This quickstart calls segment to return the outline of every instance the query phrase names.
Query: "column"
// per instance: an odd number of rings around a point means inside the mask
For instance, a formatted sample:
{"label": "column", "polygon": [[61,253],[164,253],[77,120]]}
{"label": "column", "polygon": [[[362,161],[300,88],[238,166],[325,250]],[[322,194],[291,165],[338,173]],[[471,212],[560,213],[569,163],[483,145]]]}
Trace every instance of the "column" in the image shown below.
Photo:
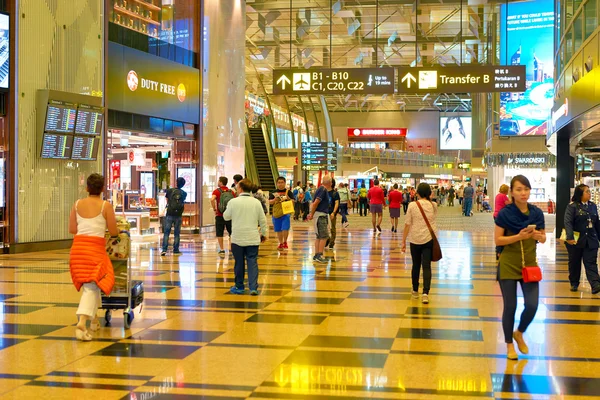
{"label": "column", "polygon": [[574,188],[575,176],[575,158],[571,157],[570,153],[569,132],[564,129],[556,133],[557,137],[557,162],[556,203],[556,238],[560,237],[561,232],[564,227],[564,217],[567,206],[570,202],[571,194],[571,189]]}

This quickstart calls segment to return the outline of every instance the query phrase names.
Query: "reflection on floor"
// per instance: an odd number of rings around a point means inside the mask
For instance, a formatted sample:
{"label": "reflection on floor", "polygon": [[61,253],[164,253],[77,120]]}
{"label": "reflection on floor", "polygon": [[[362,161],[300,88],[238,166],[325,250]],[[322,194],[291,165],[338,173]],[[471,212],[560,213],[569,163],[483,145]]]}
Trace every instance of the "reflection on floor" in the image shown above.
{"label": "reflection on floor", "polygon": [[274,239],[260,248],[260,297],[229,295],[234,262],[217,258],[214,238],[188,238],[181,257],[160,258],[156,249],[137,249],[132,260],[136,278],[144,280],[147,300],[128,331],[116,312],[110,328],[102,328],[90,344],[73,340],[76,307],[79,297],[70,283],[66,251],[0,257],[0,398],[199,399],[365,399],[409,399],[508,398],[570,399],[600,397],[600,302],[584,284],[580,293],[569,293],[565,252],[561,249],[555,257],[553,240],[540,247],[539,261],[545,271],[538,314],[527,335],[531,354],[516,362],[506,360],[500,321],[502,304],[496,278],[491,216],[480,214],[470,219],[459,217],[457,209],[441,209],[440,225],[449,230],[456,223],[469,231],[441,230],[440,239],[446,257],[435,267],[431,303],[425,306],[410,297],[410,259],[399,251],[399,235],[391,234],[386,217],[383,234],[375,239],[370,230],[357,227],[368,225],[369,217],[352,216],[350,229],[338,228],[337,248],[326,255],[333,258],[328,265],[312,265],[312,224],[294,223],[290,250],[279,254]]}

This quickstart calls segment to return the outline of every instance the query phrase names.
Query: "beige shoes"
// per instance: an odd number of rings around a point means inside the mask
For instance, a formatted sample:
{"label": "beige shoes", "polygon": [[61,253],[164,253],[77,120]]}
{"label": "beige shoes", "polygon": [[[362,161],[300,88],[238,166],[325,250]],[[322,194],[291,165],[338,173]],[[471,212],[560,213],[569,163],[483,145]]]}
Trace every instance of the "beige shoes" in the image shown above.
{"label": "beige shoes", "polygon": [[76,338],[77,340],[86,342],[92,340],[92,336],[86,331],[88,330],[84,330],[77,328],[76,329]]}
{"label": "beige shoes", "polygon": [[524,340],[522,332],[516,331],[513,334],[513,339],[517,342],[518,348],[521,353],[526,355],[529,354],[529,350]]}

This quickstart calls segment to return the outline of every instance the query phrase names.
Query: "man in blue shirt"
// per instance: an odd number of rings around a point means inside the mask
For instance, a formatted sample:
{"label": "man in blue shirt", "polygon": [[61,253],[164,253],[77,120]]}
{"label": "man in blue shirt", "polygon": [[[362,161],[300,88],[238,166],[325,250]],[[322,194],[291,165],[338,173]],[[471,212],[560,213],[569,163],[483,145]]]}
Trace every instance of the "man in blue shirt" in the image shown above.
{"label": "man in blue shirt", "polygon": [[464,215],[468,217],[470,217],[473,203],[473,199],[475,192],[471,182],[469,182],[467,187],[464,190]]}
{"label": "man in blue shirt", "polygon": [[310,220],[314,220],[314,224],[316,236],[315,247],[315,256],[313,257],[313,261],[321,263],[327,263],[328,261],[323,255],[326,242],[329,236],[329,217],[330,197],[328,191],[332,190],[332,178],[328,176],[323,178],[322,184],[315,193],[308,219]]}

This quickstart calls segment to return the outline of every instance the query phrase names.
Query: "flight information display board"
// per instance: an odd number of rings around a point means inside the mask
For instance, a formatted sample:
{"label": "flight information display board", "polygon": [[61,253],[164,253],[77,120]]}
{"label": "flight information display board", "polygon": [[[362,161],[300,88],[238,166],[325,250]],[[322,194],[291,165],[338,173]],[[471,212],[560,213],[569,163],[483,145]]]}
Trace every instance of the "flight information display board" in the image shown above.
{"label": "flight information display board", "polygon": [[83,104],[79,104],[75,128],[75,133],[78,134],[100,136],[103,130],[103,123],[104,117],[103,112],[103,108],[91,106]]}
{"label": "flight information display board", "polygon": [[317,94],[394,94],[395,68],[347,68],[343,69],[273,69],[273,95],[284,94],[294,95]]}
{"label": "flight information display board", "polygon": [[77,113],[77,104],[53,100],[50,100],[48,104],[45,123],[45,132],[68,133],[74,133]]}
{"label": "flight information display board", "polygon": [[337,145],[333,142],[301,142],[301,153],[302,169],[308,171],[316,171],[320,170],[333,171],[337,171]]}
{"label": "flight information display board", "polygon": [[100,140],[97,138],[91,137],[75,136],[73,140],[71,160],[88,161],[93,161],[97,160],[98,149]]}
{"label": "flight information display board", "polygon": [[73,136],[53,133],[44,133],[41,152],[41,158],[50,159],[70,159],[71,157],[73,141]]}

